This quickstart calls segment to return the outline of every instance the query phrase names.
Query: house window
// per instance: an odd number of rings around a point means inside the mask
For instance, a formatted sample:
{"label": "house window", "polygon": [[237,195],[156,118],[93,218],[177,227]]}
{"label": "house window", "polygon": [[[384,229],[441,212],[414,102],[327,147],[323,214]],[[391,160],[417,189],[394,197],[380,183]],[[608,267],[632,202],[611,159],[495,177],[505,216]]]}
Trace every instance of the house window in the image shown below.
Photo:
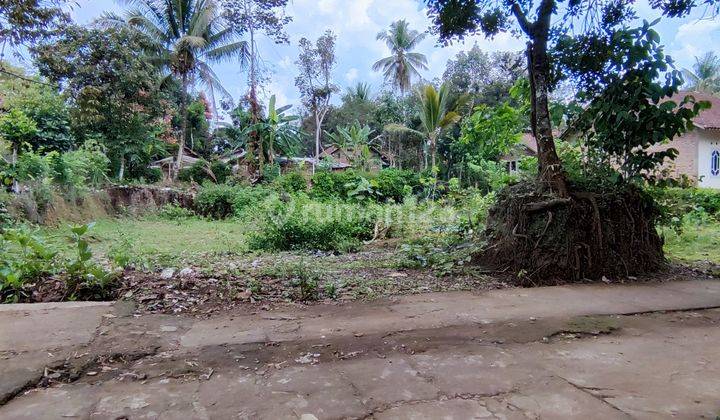
{"label": "house window", "polygon": [[710,171],[711,176],[716,176],[720,175],[720,152],[717,150],[713,150],[711,154]]}
{"label": "house window", "polygon": [[513,160],[511,161],[507,161],[506,164],[506,168],[509,173],[513,173],[517,172],[518,162],[519,161]]}

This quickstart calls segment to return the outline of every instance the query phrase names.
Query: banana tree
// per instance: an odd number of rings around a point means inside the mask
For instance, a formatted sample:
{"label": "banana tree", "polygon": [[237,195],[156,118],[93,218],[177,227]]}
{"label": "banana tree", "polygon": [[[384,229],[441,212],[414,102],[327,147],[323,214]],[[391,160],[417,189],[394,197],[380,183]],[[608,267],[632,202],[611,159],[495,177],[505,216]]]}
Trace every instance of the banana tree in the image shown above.
{"label": "banana tree", "polygon": [[354,165],[367,170],[374,162],[370,148],[375,139],[370,139],[372,129],[367,125],[362,125],[356,121],[351,125],[344,127],[338,127],[336,133],[332,133],[326,132],[326,135],[331,139],[333,144],[343,151],[350,159]]}
{"label": "banana tree", "polygon": [[427,140],[427,144],[431,158],[431,167],[434,172],[436,169],[436,159],[437,141],[440,137],[445,129],[458,122],[462,118],[458,110],[467,102],[467,96],[462,96],[452,103],[450,103],[449,90],[445,83],[437,91],[433,85],[427,85],[421,88],[419,92],[421,102],[420,117],[422,126],[422,130]]}
{"label": "banana tree", "polygon": [[268,107],[268,116],[254,126],[261,133],[262,139],[261,149],[259,155],[261,166],[266,157],[268,163],[273,164],[276,150],[285,155],[294,155],[299,152],[301,140],[300,129],[291,122],[299,120],[299,116],[285,114],[293,105],[288,105],[278,108],[276,106],[276,98],[274,94],[270,99]]}

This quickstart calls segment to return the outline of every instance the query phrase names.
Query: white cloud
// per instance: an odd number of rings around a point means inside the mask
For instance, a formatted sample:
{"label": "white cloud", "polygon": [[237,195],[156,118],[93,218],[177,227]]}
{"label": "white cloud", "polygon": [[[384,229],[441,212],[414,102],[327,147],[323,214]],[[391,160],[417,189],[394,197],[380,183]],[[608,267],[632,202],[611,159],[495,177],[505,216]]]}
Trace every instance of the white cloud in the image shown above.
{"label": "white cloud", "polygon": [[357,79],[358,75],[358,70],[355,68],[351,68],[346,72],[345,77],[348,83],[352,83]]}
{"label": "white cloud", "polygon": [[675,60],[681,64],[681,67],[690,67],[694,62],[694,58],[703,55],[705,52],[713,50],[719,53],[718,46],[720,43],[720,21],[715,19],[696,19],[680,25],[677,29],[674,39],[670,44],[669,52]]}

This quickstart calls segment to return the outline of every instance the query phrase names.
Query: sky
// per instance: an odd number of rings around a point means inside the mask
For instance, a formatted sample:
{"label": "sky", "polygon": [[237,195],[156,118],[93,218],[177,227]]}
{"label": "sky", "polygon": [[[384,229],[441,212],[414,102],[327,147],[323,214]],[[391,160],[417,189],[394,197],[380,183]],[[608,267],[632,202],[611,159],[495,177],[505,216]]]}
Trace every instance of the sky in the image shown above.
{"label": "sky", "polygon": [[[291,45],[277,45],[267,40],[259,40],[259,49],[271,79],[264,92],[265,98],[274,93],[280,105],[299,105],[299,93],[293,82],[298,70],[294,63],[298,53],[297,44],[302,36],[314,40],[329,28],[337,35],[336,51],[337,63],[334,72],[334,80],[342,89],[360,82],[370,83],[375,93],[383,88],[382,74],[371,70],[372,63],[390,54],[384,43],[375,39],[377,33],[389,27],[390,23],[399,19],[407,19],[411,28],[425,32],[431,25],[420,0],[290,0],[286,13],[294,19],[287,27]],[[697,9],[691,16],[681,19],[664,19],[656,26],[667,53],[675,59],[677,67],[691,67],[695,58],[712,49],[720,55],[720,17],[713,19],[703,19],[703,9]],[[422,76],[428,80],[441,76],[445,69],[446,62],[460,51],[469,49],[476,43],[485,51],[522,50],[526,41],[502,33],[493,39],[486,39],[482,35],[466,38],[465,42],[443,47],[437,45],[437,39],[429,34],[417,50],[428,57],[428,70],[422,72]],[[123,12],[123,6],[115,0],[75,0],[70,14],[78,24],[88,24],[105,11]],[[229,62],[212,65],[224,85],[236,101],[246,90],[246,75],[236,63]],[[638,0],[637,10],[640,18],[651,21],[660,16],[647,5],[647,0]]]}

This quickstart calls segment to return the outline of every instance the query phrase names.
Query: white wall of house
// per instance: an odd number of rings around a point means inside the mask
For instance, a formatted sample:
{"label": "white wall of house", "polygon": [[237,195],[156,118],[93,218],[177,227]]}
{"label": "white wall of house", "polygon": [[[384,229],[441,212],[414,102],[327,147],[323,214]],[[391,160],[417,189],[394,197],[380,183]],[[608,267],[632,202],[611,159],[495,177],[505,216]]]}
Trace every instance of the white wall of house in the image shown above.
{"label": "white wall of house", "polygon": [[[698,136],[697,160],[699,187],[708,188],[720,189],[720,130],[711,130],[695,129]],[[713,160],[715,160],[715,164],[713,166]]]}

